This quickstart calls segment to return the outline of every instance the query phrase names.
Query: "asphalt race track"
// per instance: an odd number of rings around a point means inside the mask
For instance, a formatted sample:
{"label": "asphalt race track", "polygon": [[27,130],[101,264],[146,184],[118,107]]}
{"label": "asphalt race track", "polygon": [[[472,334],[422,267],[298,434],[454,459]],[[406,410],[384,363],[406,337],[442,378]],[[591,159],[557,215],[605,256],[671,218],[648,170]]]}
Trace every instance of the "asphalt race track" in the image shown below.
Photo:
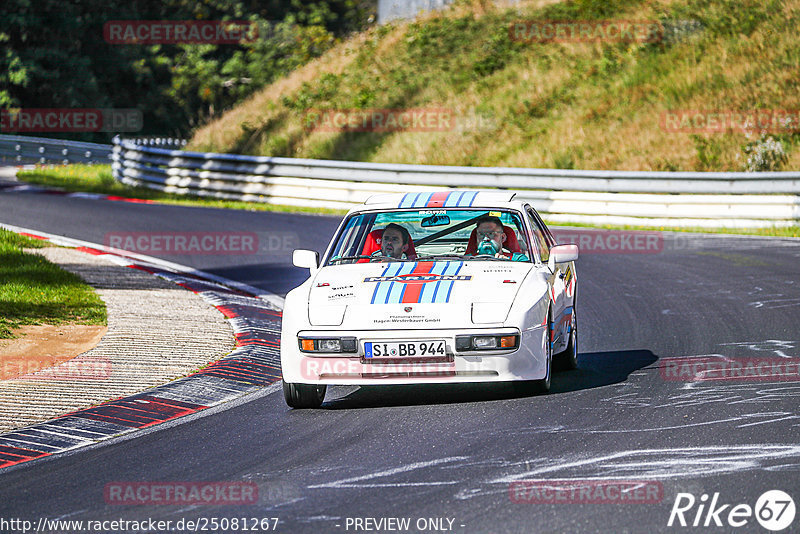
{"label": "asphalt race track", "polygon": [[[550,395],[518,397],[507,387],[453,387],[333,388],[321,410],[291,411],[275,387],[229,408],[195,416],[138,435],[0,471],[0,517],[37,521],[41,518],[85,521],[154,519],[167,521],[230,518],[250,518],[278,518],[277,532],[339,532],[398,531],[386,518],[410,518],[409,532],[768,532],[752,516],[738,529],[727,524],[729,511],[738,503],[754,507],[763,492],[778,489],[800,498],[800,387],[795,366],[795,379],[749,379],[708,382],[679,378],[675,359],[787,362],[800,357],[800,240],[665,234],[658,250],[635,254],[585,253],[578,260],[580,370],[555,374]],[[306,273],[291,266],[291,248],[324,249],[340,218],[125,203],[57,196],[0,192],[0,222],[95,242],[107,242],[110,233],[166,232],[251,232],[259,236],[259,251],[245,254],[189,255],[138,250],[283,294],[303,280]],[[256,505],[107,505],[104,488],[118,482],[182,482],[187,481],[251,482],[259,486]],[[556,480],[632,481],[658,490],[656,498],[607,503],[572,497],[551,502],[535,502],[535,487],[523,481]],[[698,527],[667,526],[678,493],[691,494],[698,502],[684,514],[689,525],[695,520],[703,493],[728,508],[712,518],[701,512]],[[784,532],[799,531],[800,517]],[[229,524],[217,531],[244,531]]]}

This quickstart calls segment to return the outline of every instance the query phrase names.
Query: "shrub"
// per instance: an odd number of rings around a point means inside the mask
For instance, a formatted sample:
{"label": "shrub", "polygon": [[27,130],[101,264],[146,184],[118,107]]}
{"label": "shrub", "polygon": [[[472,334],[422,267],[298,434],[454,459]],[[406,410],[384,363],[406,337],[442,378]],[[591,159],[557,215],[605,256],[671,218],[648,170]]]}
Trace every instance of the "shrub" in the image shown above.
{"label": "shrub", "polygon": [[747,158],[745,169],[746,172],[755,172],[774,171],[779,169],[788,159],[782,143],[778,140],[770,136],[762,135],[759,140],[748,143],[742,148]]}

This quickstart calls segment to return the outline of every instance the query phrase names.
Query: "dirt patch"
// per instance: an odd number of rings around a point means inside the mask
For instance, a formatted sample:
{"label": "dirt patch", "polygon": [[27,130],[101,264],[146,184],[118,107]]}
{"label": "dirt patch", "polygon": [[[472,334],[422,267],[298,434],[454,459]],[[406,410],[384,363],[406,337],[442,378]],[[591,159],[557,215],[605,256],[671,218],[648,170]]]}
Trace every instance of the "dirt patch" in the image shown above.
{"label": "dirt patch", "polygon": [[25,326],[14,332],[18,337],[14,339],[0,340],[0,380],[14,379],[44,369],[49,368],[72,359],[94,348],[100,341],[107,331],[107,326],[69,325],[54,326],[50,325],[37,325],[33,326]]}

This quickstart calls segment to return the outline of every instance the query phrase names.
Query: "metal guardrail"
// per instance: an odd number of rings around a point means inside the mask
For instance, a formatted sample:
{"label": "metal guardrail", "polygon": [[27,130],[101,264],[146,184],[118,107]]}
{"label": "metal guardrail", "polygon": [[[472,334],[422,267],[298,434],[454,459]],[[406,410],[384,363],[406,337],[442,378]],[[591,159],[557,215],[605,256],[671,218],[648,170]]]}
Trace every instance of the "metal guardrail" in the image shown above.
{"label": "metal guardrail", "polygon": [[[81,163],[92,164],[96,163],[111,164],[113,145],[57,139],[24,136],[0,135],[0,163],[12,165],[33,164],[45,164],[49,163],[60,164]],[[179,149],[186,145],[187,141],[181,139],[154,137],[128,139],[138,145],[175,149]]]}
{"label": "metal guardrail", "polygon": [[550,221],[665,226],[733,227],[783,226],[800,224],[800,172],[729,173],[600,171],[410,165],[248,156],[182,151],[185,141],[161,138],[126,140],[115,138],[114,146],[22,136],[0,136],[0,159],[7,164],[44,163],[105,163],[111,161],[115,179],[127,184],[175,193],[217,198],[311,207],[348,208],[361,203],[374,193],[405,192],[411,189],[443,190],[458,187],[514,189],[518,191],[518,197],[527,200]]}
{"label": "metal guardrail", "polygon": [[24,136],[0,135],[0,162],[9,165],[56,163],[64,164],[75,163],[111,163],[112,145]]}
{"label": "metal guardrail", "polygon": [[376,193],[404,192],[411,188],[438,190],[456,187],[497,188],[518,190],[518,197],[527,200],[550,221],[669,226],[732,227],[784,226],[800,223],[800,172],[735,173],[731,172],[642,172],[435,166],[333,161],[192,152],[142,146],[127,140],[115,140],[112,166],[115,178],[127,184],[181,194],[311,207],[349,208]]}
{"label": "metal guardrail", "polygon": [[172,138],[150,137],[143,137],[139,138],[127,138],[126,140],[134,143],[138,145],[150,146],[175,149],[181,148],[187,144],[187,140]]}

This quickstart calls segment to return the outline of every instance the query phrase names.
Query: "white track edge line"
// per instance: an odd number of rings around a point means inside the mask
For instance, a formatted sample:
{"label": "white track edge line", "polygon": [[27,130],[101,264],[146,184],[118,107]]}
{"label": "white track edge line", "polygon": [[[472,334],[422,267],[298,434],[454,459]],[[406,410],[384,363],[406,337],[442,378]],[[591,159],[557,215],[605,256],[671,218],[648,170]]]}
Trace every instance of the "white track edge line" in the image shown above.
{"label": "white track edge line", "polygon": [[136,260],[179,273],[192,275],[222,284],[235,289],[239,289],[252,294],[276,307],[279,312],[283,310],[285,299],[277,294],[243,283],[190,267],[154,257],[131,252],[73,238],[8,224],[0,223],[0,227],[16,233],[26,233],[40,236],[46,238],[56,244],[64,244],[64,246],[93,248],[117,256]]}

